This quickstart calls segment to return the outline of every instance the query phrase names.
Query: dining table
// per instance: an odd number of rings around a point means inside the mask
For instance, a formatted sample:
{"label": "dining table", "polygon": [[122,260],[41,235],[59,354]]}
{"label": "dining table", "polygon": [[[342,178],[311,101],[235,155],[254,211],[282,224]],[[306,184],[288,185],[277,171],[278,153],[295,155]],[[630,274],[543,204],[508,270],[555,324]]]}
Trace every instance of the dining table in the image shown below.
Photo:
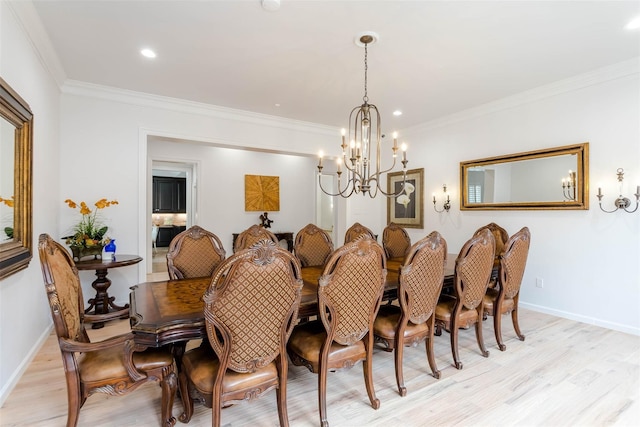
{"label": "dining table", "polygon": [[[131,287],[130,298],[130,324],[136,345],[143,347],[157,347],[206,337],[205,321],[203,311],[203,296],[211,282],[211,276],[204,277],[139,283]],[[298,319],[305,319],[318,314],[318,302],[317,297],[318,281],[325,267],[303,267],[300,272],[303,283],[298,314]],[[387,259],[387,271],[383,299],[389,301],[396,299],[400,271],[403,263],[402,259]],[[456,254],[449,254],[446,262],[443,289],[452,288]]]}

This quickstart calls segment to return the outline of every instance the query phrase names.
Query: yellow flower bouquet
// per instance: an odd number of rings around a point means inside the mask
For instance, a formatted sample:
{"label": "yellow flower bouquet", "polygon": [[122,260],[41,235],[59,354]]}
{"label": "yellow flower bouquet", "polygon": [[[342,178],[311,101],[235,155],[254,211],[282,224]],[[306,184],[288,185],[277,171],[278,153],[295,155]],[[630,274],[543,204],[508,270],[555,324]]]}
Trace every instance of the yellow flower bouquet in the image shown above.
{"label": "yellow flower bouquet", "polygon": [[102,248],[110,241],[106,234],[108,226],[104,225],[100,219],[98,214],[99,210],[118,204],[117,200],[108,201],[105,197],[94,203],[95,209],[91,210],[87,204],[83,201],[79,205],[71,199],[66,199],[65,202],[71,209],[78,209],[82,216],[80,222],[75,225],[72,230],[73,234],[65,237],[63,237],[72,250],[75,260],[79,260],[82,256],[87,255],[101,256]]}

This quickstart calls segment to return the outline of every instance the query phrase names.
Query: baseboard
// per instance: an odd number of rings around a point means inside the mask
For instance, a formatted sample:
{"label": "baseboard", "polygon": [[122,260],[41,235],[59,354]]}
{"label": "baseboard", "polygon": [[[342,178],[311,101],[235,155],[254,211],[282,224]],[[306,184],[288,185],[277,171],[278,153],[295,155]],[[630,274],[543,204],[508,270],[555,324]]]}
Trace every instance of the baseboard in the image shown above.
{"label": "baseboard", "polygon": [[547,307],[526,303],[520,301],[518,306],[534,311],[549,314],[559,317],[568,319],[605,328],[622,332],[638,336],[640,336],[640,328],[630,326],[613,322],[605,321],[601,319],[580,315],[573,313],[559,310],[551,309]]}
{"label": "baseboard", "polygon": [[16,370],[0,391],[0,406],[1,408],[10,394],[21,378],[24,373],[40,350],[49,336],[53,328],[53,324],[50,324],[44,331],[30,351]]}

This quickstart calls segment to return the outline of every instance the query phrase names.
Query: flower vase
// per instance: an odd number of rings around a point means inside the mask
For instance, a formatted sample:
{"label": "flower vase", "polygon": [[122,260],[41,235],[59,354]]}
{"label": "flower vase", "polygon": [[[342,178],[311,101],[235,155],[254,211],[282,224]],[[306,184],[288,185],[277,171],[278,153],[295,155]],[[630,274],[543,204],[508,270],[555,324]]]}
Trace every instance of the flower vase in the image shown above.
{"label": "flower vase", "polygon": [[108,244],[104,247],[105,256],[104,257],[105,260],[113,260],[115,257],[116,248],[115,239],[111,239]]}
{"label": "flower vase", "polygon": [[84,257],[93,256],[93,259],[101,259],[102,257],[103,245],[95,245],[90,247],[82,246],[70,246],[73,256],[73,260],[76,262],[81,261]]}

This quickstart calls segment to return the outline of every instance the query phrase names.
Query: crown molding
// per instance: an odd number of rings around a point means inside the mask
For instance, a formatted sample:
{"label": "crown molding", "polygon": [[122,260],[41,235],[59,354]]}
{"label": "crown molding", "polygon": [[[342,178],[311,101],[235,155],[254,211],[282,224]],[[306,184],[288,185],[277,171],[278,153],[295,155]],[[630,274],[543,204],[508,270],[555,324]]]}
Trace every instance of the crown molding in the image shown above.
{"label": "crown molding", "polygon": [[450,125],[509,109],[580,89],[640,73],[640,57],[614,64],[569,78],[558,81],[491,102],[411,127],[403,130],[403,134],[418,132]]}
{"label": "crown molding", "polygon": [[52,43],[32,2],[30,1],[7,1],[6,4],[15,17],[30,43],[33,51],[44,68],[52,77],[60,88],[66,79],[66,73],[60,62],[56,51]]}
{"label": "crown molding", "polygon": [[62,87],[62,93],[101,99],[138,106],[157,108],[184,113],[237,121],[271,127],[316,134],[335,136],[338,132],[338,128],[258,113],[180,99],[122,89],[67,79]]}

